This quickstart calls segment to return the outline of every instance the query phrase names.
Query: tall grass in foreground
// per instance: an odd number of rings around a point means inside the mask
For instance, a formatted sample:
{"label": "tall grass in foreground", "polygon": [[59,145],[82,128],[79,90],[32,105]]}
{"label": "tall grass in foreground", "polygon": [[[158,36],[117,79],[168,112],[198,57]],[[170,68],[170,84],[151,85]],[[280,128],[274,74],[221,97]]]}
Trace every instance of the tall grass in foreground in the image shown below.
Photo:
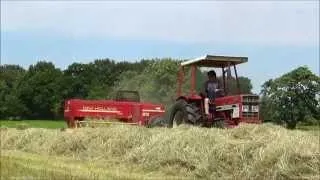
{"label": "tall grass in foreground", "polygon": [[[319,179],[320,157],[320,134],[305,132],[297,130],[290,131],[280,127],[268,124],[262,125],[244,125],[234,129],[210,129],[191,127],[182,127],[175,129],[156,128],[150,129],[132,126],[113,126],[101,128],[85,128],[66,131],[43,129],[28,129],[24,130],[8,129],[1,129],[1,149],[3,153],[1,159],[16,166],[17,162],[23,163],[12,159],[24,157],[24,161],[33,167],[37,164],[47,164],[41,167],[46,173],[40,175],[51,177],[49,169],[61,169],[55,173],[63,175],[72,168],[76,175],[69,174],[66,178],[71,179],[91,178],[104,179],[112,177],[128,179],[141,179],[146,177],[171,178],[177,177],[189,179],[197,178],[210,179]],[[35,158],[25,157],[20,153],[27,153],[41,158]],[[1,161],[1,171],[3,171],[5,164]],[[13,171],[7,172],[9,176]],[[33,176],[39,177],[39,173]]]}

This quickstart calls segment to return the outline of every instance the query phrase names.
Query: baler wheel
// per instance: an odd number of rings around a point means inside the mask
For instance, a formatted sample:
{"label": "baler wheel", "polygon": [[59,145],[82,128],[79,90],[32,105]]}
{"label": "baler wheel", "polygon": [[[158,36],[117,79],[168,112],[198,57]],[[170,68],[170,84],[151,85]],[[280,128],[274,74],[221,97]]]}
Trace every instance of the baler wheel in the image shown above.
{"label": "baler wheel", "polygon": [[164,125],[165,121],[164,123],[164,118],[162,117],[155,117],[150,120],[148,125],[146,126],[149,128],[158,127],[162,127],[166,125]]}

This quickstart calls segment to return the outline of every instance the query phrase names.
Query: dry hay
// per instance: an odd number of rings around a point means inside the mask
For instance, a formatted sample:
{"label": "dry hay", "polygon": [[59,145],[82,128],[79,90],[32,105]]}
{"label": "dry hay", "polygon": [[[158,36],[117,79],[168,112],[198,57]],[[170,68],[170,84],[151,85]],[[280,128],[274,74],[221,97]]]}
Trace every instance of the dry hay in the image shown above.
{"label": "dry hay", "polygon": [[295,130],[290,131],[280,127],[268,124],[262,125],[243,125],[234,129],[210,129],[191,127],[181,127],[176,129],[156,128],[151,129],[133,126],[112,126],[101,128],[89,128],[75,129],[71,131],[65,131],[42,129],[28,129],[24,130],[8,129],[1,131],[1,149],[17,150],[48,155],[53,155],[73,157],[77,159],[89,160],[116,164],[118,163],[141,167],[146,172],[161,171],[167,174],[179,174],[186,177],[213,179],[219,178],[228,179],[319,179],[320,153],[319,148],[319,134]]}

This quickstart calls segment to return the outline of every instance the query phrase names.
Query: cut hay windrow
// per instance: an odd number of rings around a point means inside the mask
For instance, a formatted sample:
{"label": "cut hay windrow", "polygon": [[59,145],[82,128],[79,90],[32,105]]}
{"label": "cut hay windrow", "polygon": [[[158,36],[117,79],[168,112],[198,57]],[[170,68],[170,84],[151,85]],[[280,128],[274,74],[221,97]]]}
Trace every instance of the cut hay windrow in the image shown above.
{"label": "cut hay windrow", "polygon": [[262,125],[245,125],[232,129],[211,129],[183,126],[175,129],[157,128],[146,128],[127,125],[121,126],[110,126],[102,128],[82,128],[65,131],[44,129],[27,129],[23,130],[11,129],[1,129],[1,150],[18,150],[24,152],[65,157],[71,157],[76,159],[110,163],[115,165],[120,164],[142,168],[145,173],[160,171],[165,174],[172,174],[187,178],[224,179],[319,179],[320,155],[319,134],[295,130],[289,130],[269,124]]}

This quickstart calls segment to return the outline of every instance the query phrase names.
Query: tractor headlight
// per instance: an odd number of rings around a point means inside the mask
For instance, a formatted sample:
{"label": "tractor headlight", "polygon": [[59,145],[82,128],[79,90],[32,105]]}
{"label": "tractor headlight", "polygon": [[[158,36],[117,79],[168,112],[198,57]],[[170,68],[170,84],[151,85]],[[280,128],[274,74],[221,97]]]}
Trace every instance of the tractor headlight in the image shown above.
{"label": "tractor headlight", "polygon": [[245,112],[249,112],[249,106],[247,105],[243,105],[242,107],[242,111]]}
{"label": "tractor headlight", "polygon": [[252,106],[252,111],[255,112],[259,112],[259,106]]}

